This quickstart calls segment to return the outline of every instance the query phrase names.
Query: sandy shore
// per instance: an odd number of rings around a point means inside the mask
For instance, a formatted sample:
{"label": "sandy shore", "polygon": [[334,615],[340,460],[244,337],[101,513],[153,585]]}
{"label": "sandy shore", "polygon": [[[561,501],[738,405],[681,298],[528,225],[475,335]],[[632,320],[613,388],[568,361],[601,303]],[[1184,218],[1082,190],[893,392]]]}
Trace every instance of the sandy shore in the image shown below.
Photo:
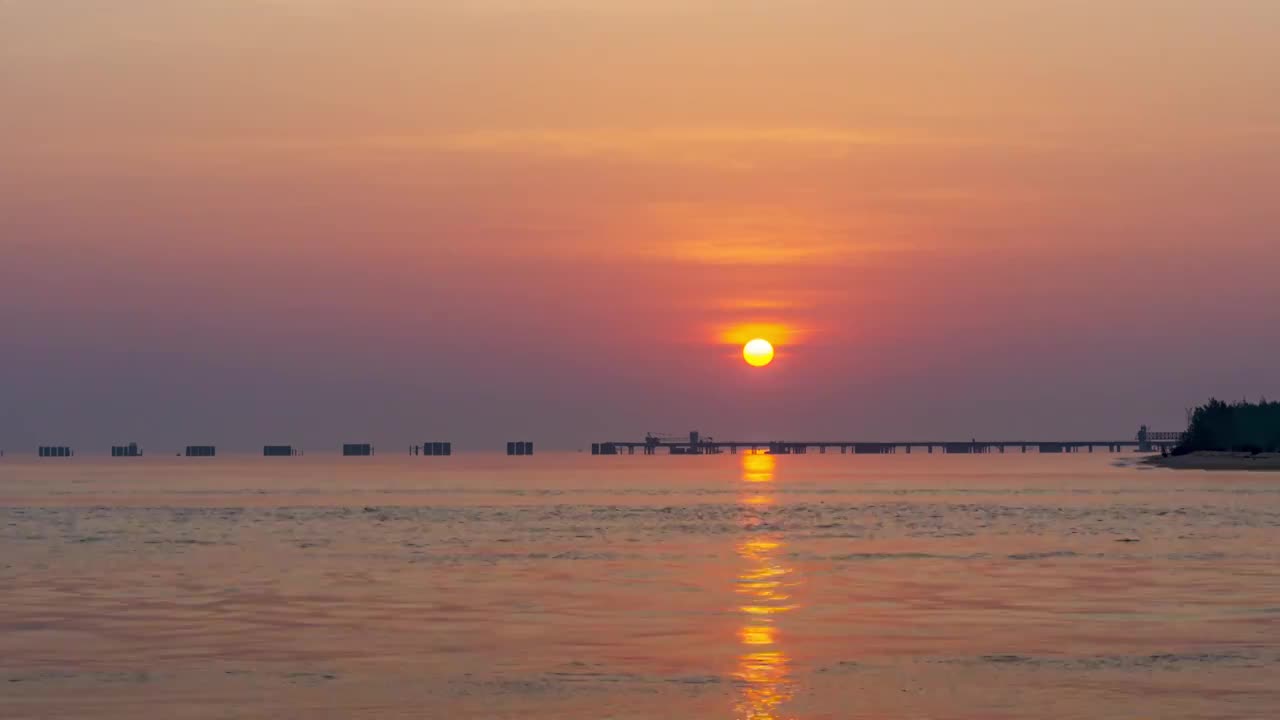
{"label": "sandy shore", "polygon": [[1280,471],[1280,454],[1270,453],[1257,454],[1221,452],[1197,452],[1186,455],[1162,457],[1156,456],[1145,459],[1144,463],[1160,467],[1179,469],[1210,470],[1237,470]]}

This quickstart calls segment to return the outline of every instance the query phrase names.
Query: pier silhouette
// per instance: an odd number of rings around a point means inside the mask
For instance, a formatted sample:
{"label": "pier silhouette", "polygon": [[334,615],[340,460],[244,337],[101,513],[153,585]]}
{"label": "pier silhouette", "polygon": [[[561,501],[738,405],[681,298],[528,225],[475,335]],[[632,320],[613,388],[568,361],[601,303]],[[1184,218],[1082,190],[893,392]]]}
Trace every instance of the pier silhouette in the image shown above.
{"label": "pier silhouette", "polygon": [[111,446],[111,457],[141,457],[143,453],[136,443],[130,443],[126,445]]}
{"label": "pier silhouette", "polygon": [[1143,425],[1134,438],[1119,440],[1052,440],[1036,439],[951,441],[947,440],[910,440],[883,442],[807,440],[723,441],[703,436],[697,431],[690,432],[686,438],[667,434],[648,433],[643,440],[598,442],[591,444],[591,455],[637,454],[654,455],[661,451],[673,455],[703,455],[746,452],[765,452],[775,455],[800,455],[815,451],[821,455],[834,450],[842,454],[895,454],[900,451],[909,454],[915,451],[949,454],[972,454],[1005,453],[1011,450],[1027,453],[1031,449],[1044,454],[1094,452],[1095,448],[1104,448],[1113,453],[1131,448],[1140,452],[1166,451],[1180,443],[1183,434],[1179,432],[1153,432]]}
{"label": "pier silhouette", "polygon": [[[1147,453],[1171,451],[1183,440],[1185,432],[1152,432],[1144,424],[1132,439],[1053,440],[1049,439],[1006,439],[986,440],[975,438],[964,441],[941,439],[886,441],[834,440],[719,440],[696,431],[684,435],[647,433],[642,440],[595,442],[590,444],[590,454],[605,456],[627,454],[709,455],[745,452],[791,455],[839,453],[861,455],[910,454],[914,452],[972,455],[1010,452],[1052,454],[1092,453],[1099,448],[1113,453],[1130,450]],[[409,447],[409,455],[434,457],[451,456],[453,452],[453,442],[432,441]],[[346,443],[340,448],[343,457],[367,457],[376,454],[373,443]],[[263,457],[291,457],[303,455],[300,450],[291,445],[263,445]],[[506,456],[532,456],[535,450],[533,441],[508,441]],[[75,453],[70,446],[50,445],[37,448],[41,458],[73,457]],[[137,443],[111,446],[111,457],[143,457],[143,451]],[[181,455],[188,457],[215,457],[217,452],[214,445],[187,445]]]}
{"label": "pier silhouette", "polygon": [[452,442],[425,442],[419,449],[416,445],[413,449],[413,454],[417,455],[420,454],[426,456],[452,456]]}

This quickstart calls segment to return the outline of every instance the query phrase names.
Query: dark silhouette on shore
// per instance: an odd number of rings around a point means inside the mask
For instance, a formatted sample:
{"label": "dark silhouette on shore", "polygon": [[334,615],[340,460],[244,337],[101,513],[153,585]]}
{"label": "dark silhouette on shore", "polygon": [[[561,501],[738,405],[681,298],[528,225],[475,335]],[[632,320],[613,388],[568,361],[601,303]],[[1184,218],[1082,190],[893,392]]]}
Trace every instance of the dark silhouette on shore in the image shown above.
{"label": "dark silhouette on shore", "polygon": [[1195,452],[1206,451],[1259,453],[1280,452],[1280,402],[1272,402],[1262,399],[1256,403],[1242,401],[1232,404],[1211,398],[1208,403],[1194,409],[1190,414],[1188,428],[1181,443],[1171,451],[1172,455],[1184,455]]}

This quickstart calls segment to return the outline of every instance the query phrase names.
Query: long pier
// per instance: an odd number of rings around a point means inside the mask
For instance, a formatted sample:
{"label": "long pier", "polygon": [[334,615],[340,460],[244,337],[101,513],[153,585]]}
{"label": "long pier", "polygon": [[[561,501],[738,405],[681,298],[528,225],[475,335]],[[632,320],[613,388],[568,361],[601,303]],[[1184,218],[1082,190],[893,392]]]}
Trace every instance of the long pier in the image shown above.
{"label": "long pier", "polygon": [[750,452],[784,455],[807,454],[812,450],[823,455],[832,450],[844,454],[895,454],[900,451],[909,454],[914,450],[928,453],[963,454],[1005,453],[1011,450],[1026,453],[1031,449],[1047,454],[1094,452],[1095,448],[1103,448],[1113,453],[1131,449],[1141,452],[1167,451],[1179,443],[1183,434],[1171,432],[1152,432],[1143,427],[1134,439],[1112,440],[972,440],[966,441],[942,440],[868,441],[791,440],[757,441],[724,441],[701,437],[698,432],[691,432],[687,438],[649,434],[642,441],[614,441],[591,444],[592,455],[645,454],[697,455]]}
{"label": "long pier", "polygon": [[[638,449],[643,454],[658,454],[659,449],[670,455],[736,453],[742,451],[776,454],[806,454],[812,451],[823,454],[830,450],[846,454],[895,454],[900,451],[910,454],[914,450],[930,453],[965,454],[1003,453],[1011,449],[1027,453],[1029,448],[1044,453],[1093,452],[1095,448],[1105,448],[1111,452],[1119,452],[1126,448],[1140,449],[1141,444],[1135,441],[1029,441],[1017,440],[975,441],[939,441],[860,442],[856,441],[724,441],[705,442],[694,445],[687,443],[654,443],[619,441],[593,444],[593,455],[635,454]],[[1163,445],[1156,445],[1154,449],[1168,448]]]}
{"label": "long pier", "polygon": [[[953,454],[979,454],[1034,451],[1044,454],[1092,452],[1101,447],[1112,453],[1130,449],[1140,452],[1157,452],[1171,450],[1182,440],[1183,432],[1150,432],[1144,425],[1133,439],[1068,440],[1025,439],[1007,440],[912,440],[890,441],[826,440],[716,440],[694,431],[685,436],[648,434],[640,441],[614,441],[591,443],[591,455],[643,454],[698,455],[749,452],[789,455],[836,452],[843,454],[891,454],[915,452]],[[410,455],[447,456],[452,454],[452,442],[431,442],[410,448]],[[346,443],[340,448],[343,457],[374,455],[372,443]],[[262,454],[269,457],[297,456],[303,453],[293,446],[266,445]],[[68,446],[39,446],[39,457],[71,457],[77,454]],[[533,441],[506,443],[506,454],[513,456],[533,456]],[[191,445],[178,455],[189,457],[214,457],[217,449],[211,445]],[[111,446],[111,457],[142,457],[142,451],[135,442],[125,446]]]}

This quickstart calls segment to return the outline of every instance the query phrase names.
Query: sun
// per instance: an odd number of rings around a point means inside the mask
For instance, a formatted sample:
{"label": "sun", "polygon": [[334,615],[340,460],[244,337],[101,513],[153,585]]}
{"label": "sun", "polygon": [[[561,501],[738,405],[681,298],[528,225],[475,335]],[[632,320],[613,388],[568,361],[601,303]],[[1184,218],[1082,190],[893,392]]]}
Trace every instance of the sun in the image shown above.
{"label": "sun", "polygon": [[743,357],[748,364],[754,367],[763,367],[768,365],[773,361],[775,353],[772,344],[766,340],[761,338],[757,338],[751,340],[744,345],[743,350]]}

